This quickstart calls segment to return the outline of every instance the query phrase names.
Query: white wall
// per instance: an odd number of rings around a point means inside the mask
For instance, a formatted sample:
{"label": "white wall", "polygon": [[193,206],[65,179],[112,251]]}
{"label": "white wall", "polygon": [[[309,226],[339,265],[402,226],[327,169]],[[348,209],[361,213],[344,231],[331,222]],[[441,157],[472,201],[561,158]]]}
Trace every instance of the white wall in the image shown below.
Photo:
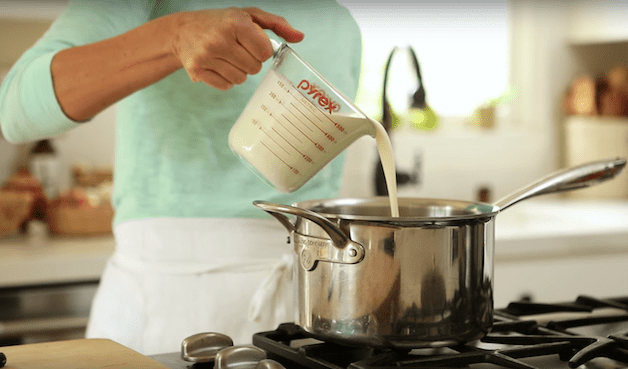
{"label": "white wall", "polygon": [[[67,189],[73,184],[70,175],[70,169],[73,164],[79,164],[89,167],[107,168],[112,167],[114,160],[115,132],[115,107],[110,107],[97,116],[90,122],[82,125],[75,129],[55,138],[51,142],[59,157],[59,183],[61,191]],[[7,142],[4,138],[0,138],[0,186],[21,165],[26,163],[26,159],[29,151],[34,144],[28,143],[17,145]]]}
{"label": "white wall", "polygon": [[66,175],[61,178],[60,184],[61,188],[67,188],[72,184],[69,174],[69,169],[74,164],[80,164],[89,167],[112,168],[114,161],[115,133],[115,106],[107,109],[94,118],[92,121],[64,134],[53,141],[59,153],[61,166],[67,168]]}

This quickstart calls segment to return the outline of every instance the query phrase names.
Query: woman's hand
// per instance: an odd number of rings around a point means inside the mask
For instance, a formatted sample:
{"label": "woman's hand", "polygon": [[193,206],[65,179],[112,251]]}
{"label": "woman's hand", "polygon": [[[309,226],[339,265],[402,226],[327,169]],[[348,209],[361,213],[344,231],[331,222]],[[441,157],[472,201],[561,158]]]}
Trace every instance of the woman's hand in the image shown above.
{"label": "woman's hand", "polygon": [[259,72],[263,62],[272,56],[272,47],[269,39],[263,30],[268,29],[289,42],[300,42],[305,35],[289,25],[284,18],[253,8],[229,8],[175,13],[157,18],[127,32],[114,37],[93,43],[65,49],[56,54],[51,65],[55,93],[61,107],[68,117],[78,122],[85,121],[125,97],[160,80],[183,67],[193,81],[201,81],[221,90],[226,90],[245,81],[247,75]]}
{"label": "woman's hand", "polygon": [[186,12],[177,14],[178,19],[171,46],[173,54],[178,58],[192,81],[201,81],[220,90],[226,90],[237,84],[242,84],[249,74],[256,74],[261,70],[263,62],[272,56],[273,52],[270,41],[263,29],[268,29],[289,42],[297,42],[303,40],[304,34],[295,29],[282,17],[254,8],[227,8]]}

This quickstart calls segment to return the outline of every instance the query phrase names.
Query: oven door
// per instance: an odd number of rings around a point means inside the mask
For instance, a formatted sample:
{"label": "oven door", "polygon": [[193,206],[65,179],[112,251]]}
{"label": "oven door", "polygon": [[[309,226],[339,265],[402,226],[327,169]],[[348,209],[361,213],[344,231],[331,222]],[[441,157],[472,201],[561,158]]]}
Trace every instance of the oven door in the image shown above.
{"label": "oven door", "polygon": [[0,289],[0,345],[21,344],[72,339],[84,338],[88,318],[92,300],[98,285],[98,280],[75,283],[14,287]]}

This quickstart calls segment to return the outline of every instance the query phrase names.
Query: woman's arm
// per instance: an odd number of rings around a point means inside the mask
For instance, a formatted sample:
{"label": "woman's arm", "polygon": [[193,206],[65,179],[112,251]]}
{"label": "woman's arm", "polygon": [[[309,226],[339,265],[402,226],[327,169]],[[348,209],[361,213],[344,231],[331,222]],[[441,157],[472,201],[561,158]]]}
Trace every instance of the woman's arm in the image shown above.
{"label": "woman's arm", "polygon": [[303,34],[290,26],[284,19],[256,8],[224,9],[176,13],[155,19],[118,36],[94,43],[62,50],[53,59],[51,68],[55,94],[64,113],[75,121],[85,121],[116,102],[136,91],[158,81],[182,67],[186,70],[192,81],[201,81],[223,91],[245,81],[247,75],[260,72],[263,62],[272,56],[272,47],[263,29],[269,29],[289,42],[298,42],[303,38]]}
{"label": "woman's arm", "polygon": [[289,42],[299,42],[304,35],[293,28],[282,18],[255,8],[234,8],[175,13],[151,20],[149,4],[139,1],[113,1],[71,2],[68,9],[34,47],[26,51],[10,71],[0,90],[0,122],[4,137],[11,142],[22,142],[52,137],[75,128],[77,123],[88,120],[109,106],[138,90],[156,82],[182,67],[186,70],[192,81],[201,81],[222,91],[246,80],[246,74],[258,73],[262,62],[272,55],[271,44],[263,29],[269,29]]}

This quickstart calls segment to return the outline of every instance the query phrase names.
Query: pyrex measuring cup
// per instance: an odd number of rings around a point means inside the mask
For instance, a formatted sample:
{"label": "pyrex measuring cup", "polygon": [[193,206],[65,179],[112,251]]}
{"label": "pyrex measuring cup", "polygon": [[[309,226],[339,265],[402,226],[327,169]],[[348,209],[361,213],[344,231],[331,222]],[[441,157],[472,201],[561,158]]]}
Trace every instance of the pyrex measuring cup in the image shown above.
{"label": "pyrex measuring cup", "polygon": [[231,130],[229,136],[229,144],[232,150],[260,176],[280,192],[292,192],[298,189],[359,137],[367,134],[376,137],[376,122],[371,120],[338,91],[319,73],[286,44],[273,44],[276,48],[272,66],[255,92]]}

